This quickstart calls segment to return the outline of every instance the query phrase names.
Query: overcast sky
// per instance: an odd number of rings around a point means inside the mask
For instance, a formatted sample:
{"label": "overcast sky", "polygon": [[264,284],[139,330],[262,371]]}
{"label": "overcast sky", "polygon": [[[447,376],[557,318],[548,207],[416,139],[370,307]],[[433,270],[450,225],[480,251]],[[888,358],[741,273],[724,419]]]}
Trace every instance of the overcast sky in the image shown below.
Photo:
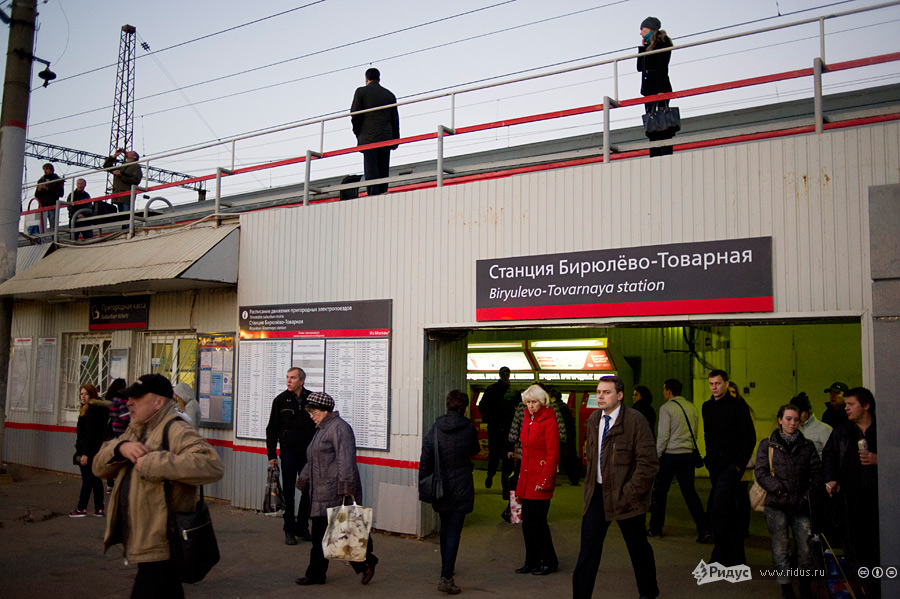
{"label": "overcast sky", "polygon": [[[648,15],[657,16],[677,45],[876,4],[871,1],[838,2],[798,0],[625,0],[548,2],[544,0],[457,0],[453,2],[333,0],[247,2],[50,0],[40,1],[35,55],[50,61],[59,79],[44,89],[35,73],[29,116],[28,139],[104,154],[108,151],[120,31],[125,23],[138,28],[134,146],[144,157],[346,110],[369,65],[382,70],[382,84],[403,99],[469,86],[472,82],[512,78],[514,73],[550,71],[555,64],[576,65],[633,53],[639,40],[639,23]],[[817,24],[673,53],[670,75],[675,90],[810,66],[818,51]],[[614,96],[613,69],[608,66],[457,96],[455,124],[461,126],[602,102],[603,95]],[[900,7],[827,22],[827,62],[900,51]],[[449,138],[447,153],[465,153],[596,131],[602,127],[602,113]],[[805,79],[680,100],[683,116],[810,96],[813,82]],[[319,125],[238,143],[237,166],[245,166],[302,155],[319,147]],[[450,102],[447,98],[400,108],[402,136],[434,132],[438,124],[450,125]],[[897,82],[900,68],[897,63],[825,76],[826,93]],[[157,166],[194,174],[213,173],[216,166],[231,166],[230,145],[160,161]],[[302,167],[271,169],[225,180],[225,194],[302,181]],[[314,178],[362,172],[360,154],[314,162]],[[355,145],[348,118],[325,123],[325,150]],[[639,96],[639,77],[633,60],[619,64],[619,98]],[[394,153],[393,164],[434,159],[434,141],[408,145]],[[639,123],[640,107],[613,112],[613,127],[633,126]],[[28,159],[26,181],[40,177],[40,161]],[[176,201],[192,201],[193,194],[170,190],[163,194]],[[103,194],[103,180],[90,178],[88,189],[94,196]],[[71,174],[82,169],[59,164],[57,172]]]}

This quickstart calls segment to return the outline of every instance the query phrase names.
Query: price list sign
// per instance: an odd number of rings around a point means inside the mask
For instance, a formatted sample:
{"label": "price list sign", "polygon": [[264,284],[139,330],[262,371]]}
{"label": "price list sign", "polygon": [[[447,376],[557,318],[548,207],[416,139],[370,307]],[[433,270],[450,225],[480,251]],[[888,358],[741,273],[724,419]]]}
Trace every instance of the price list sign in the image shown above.
{"label": "price list sign", "polygon": [[273,398],[284,390],[287,370],[294,366],[303,368],[307,375],[305,387],[312,391],[324,391],[335,399],[335,408],[353,428],[358,448],[389,450],[389,403],[390,341],[392,300],[365,301],[240,307],[240,339],[238,353],[237,437],[263,440]]}

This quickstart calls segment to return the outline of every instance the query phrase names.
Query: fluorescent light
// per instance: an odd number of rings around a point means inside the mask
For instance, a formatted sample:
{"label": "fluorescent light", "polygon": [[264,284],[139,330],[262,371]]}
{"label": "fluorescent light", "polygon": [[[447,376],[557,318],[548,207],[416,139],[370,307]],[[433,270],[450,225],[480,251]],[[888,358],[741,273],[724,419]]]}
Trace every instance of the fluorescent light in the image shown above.
{"label": "fluorescent light", "polygon": [[506,349],[521,349],[523,346],[523,342],[501,342],[479,343],[472,343],[467,346],[469,350]]}
{"label": "fluorescent light", "polygon": [[607,347],[608,338],[598,338],[594,339],[580,339],[558,340],[543,340],[530,342],[530,347],[535,348],[603,348]]}

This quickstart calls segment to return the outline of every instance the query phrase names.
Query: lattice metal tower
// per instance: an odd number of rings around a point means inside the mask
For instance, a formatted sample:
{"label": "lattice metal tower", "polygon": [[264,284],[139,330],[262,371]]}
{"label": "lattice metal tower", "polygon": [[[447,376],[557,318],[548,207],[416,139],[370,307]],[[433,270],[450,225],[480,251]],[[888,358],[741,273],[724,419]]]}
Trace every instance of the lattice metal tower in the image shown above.
{"label": "lattice metal tower", "polygon": [[[133,140],[135,69],[136,47],[136,27],[129,25],[123,25],[121,31],[115,93],[113,108],[112,123],[109,151],[109,155],[113,154],[120,148],[131,151]],[[108,174],[107,185],[107,193],[112,193],[112,176]]]}

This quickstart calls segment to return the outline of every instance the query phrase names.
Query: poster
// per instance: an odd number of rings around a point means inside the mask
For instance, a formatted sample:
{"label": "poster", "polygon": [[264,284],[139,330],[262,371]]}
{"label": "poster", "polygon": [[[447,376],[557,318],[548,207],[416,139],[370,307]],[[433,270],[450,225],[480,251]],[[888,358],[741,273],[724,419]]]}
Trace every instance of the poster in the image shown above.
{"label": "poster", "polygon": [[324,391],[335,399],[335,408],[353,429],[358,448],[389,450],[389,398],[391,299],[370,301],[240,307],[240,341],[238,369],[237,437],[263,440],[273,398],[285,390],[286,371],[294,365],[306,371],[305,387],[311,391]]}
{"label": "poster", "polygon": [[57,356],[58,340],[55,336],[38,338],[34,398],[34,412],[52,413],[56,396],[55,381],[57,373]]}
{"label": "poster", "polygon": [[199,359],[198,388],[198,401],[200,406],[202,426],[221,428],[231,428],[233,421],[233,389],[231,383],[232,378],[235,334],[198,334]]}
{"label": "poster", "polygon": [[8,395],[8,402],[11,410],[24,411],[29,409],[29,383],[32,360],[32,338],[14,338],[13,343],[13,353],[10,361]]}

